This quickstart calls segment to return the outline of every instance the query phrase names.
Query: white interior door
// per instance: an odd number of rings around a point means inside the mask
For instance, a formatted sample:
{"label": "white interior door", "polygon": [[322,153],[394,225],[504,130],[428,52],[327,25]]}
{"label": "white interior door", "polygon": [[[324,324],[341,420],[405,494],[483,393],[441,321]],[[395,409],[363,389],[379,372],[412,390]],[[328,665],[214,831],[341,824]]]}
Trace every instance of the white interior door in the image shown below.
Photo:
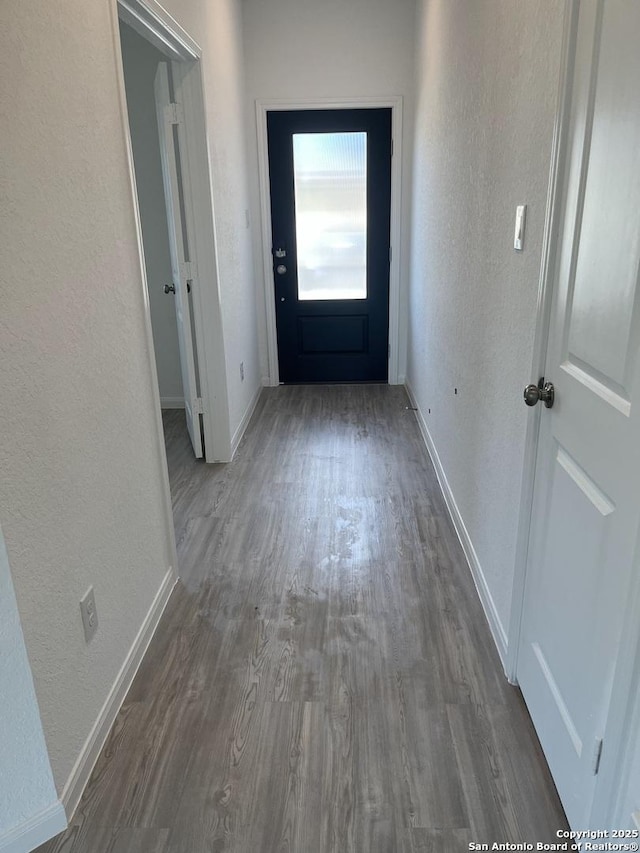
{"label": "white interior door", "polygon": [[518,668],[518,678],[571,826],[576,829],[588,826],[631,574],[638,569],[637,551],[640,516],[640,383],[637,347],[640,339],[640,47],[640,3],[636,0],[581,0],[572,78],[566,171],[545,379],[553,381],[556,393],[554,408],[542,410],[530,547]]}
{"label": "white interior door", "polygon": [[167,63],[159,63],[155,79],[155,95],[159,134],[172,270],[182,377],[187,426],[196,458],[203,457],[203,449],[200,419],[200,409],[192,335],[191,316],[188,291],[191,276],[183,211],[181,202],[183,198],[179,177],[182,173],[180,166],[180,133],[179,108],[171,99],[169,80],[169,69]]}

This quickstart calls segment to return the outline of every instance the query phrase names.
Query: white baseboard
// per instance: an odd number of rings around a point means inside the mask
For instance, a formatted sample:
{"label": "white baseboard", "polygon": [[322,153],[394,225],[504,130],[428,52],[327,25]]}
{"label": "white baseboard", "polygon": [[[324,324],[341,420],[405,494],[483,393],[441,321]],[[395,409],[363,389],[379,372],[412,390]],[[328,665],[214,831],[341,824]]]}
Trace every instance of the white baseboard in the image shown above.
{"label": "white baseboard", "polygon": [[164,578],[152,604],[120,670],[105,702],[64,787],[61,798],[67,817],[71,820],[102,749],[151,640],[177,580],[176,572],[171,567]]}
{"label": "white baseboard", "polygon": [[255,393],[246,410],[232,438],[231,447],[231,458],[232,460],[240,443],[256,407],[262,391],[262,386],[258,386]]}
{"label": "white baseboard", "polygon": [[0,836],[0,853],[28,853],[64,830],[67,826],[67,821],[65,811],[61,802],[57,800],[49,806],[27,820]]}
{"label": "white baseboard", "polygon": [[184,409],[185,405],[184,398],[180,397],[160,397],[161,409]]}
{"label": "white baseboard", "polygon": [[501,621],[478,557],[449,483],[425,419],[409,383],[405,381],[405,387],[412,404],[416,409],[417,421],[436,473],[450,515],[468,564],[487,620],[505,672],[507,672],[507,655],[508,643],[507,634]]}

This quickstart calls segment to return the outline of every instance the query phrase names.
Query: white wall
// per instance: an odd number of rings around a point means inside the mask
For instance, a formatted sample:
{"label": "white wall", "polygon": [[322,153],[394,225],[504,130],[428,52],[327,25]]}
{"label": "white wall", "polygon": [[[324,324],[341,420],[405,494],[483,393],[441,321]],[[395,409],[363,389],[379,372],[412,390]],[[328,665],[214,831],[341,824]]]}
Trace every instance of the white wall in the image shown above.
{"label": "white wall", "polygon": [[[157,428],[153,359],[146,343],[144,297],[126,149],[126,123],[117,82],[119,36],[110,1],[68,0],[43,5],[35,0],[4,0],[0,33],[0,175],[2,179],[0,331],[0,510],[21,618],[56,786],[63,789],[169,569],[173,552],[166,498],[164,448]],[[245,224],[246,192],[239,15],[234,0],[172,0],[169,10],[202,46],[220,278],[229,350],[229,383],[233,423],[239,423],[259,384],[251,246]],[[78,602],[91,583],[95,589],[100,628],[89,646],[84,642]],[[240,382],[238,361],[245,362],[245,383]]]}
{"label": "white wall", "polygon": [[[266,328],[260,216],[255,106],[256,99],[291,100],[343,98],[400,95],[404,97],[404,135],[405,139],[403,183],[403,264],[400,277],[405,284],[408,279],[408,264],[412,119],[413,61],[415,0],[327,0],[321,4],[313,0],[246,0],[243,4],[243,25],[246,71],[247,115],[256,278],[259,283],[261,363],[263,376],[267,376]],[[406,317],[405,289],[401,291],[401,316]],[[404,342],[406,336],[402,333],[401,371],[403,375],[405,359]]]}
{"label": "white wall", "polygon": [[[508,0],[419,0],[417,67],[408,380],[427,425],[478,558],[501,626],[506,635],[509,620],[527,412],[521,392],[530,377],[541,249],[559,71],[563,3],[559,0],[531,0],[523,4]],[[516,204],[528,204],[527,230],[524,253],[512,250]]]}
{"label": "white wall", "polygon": [[[171,546],[162,477],[163,451],[157,436],[150,360],[145,337],[143,293],[121,104],[116,79],[117,37],[108,3],[97,0],[67,0],[43,5],[35,0],[6,0],[0,30],[0,103],[3,116],[0,155],[3,195],[0,217],[2,282],[0,326],[0,471],[0,513],[54,777],[61,792],[171,563]],[[78,603],[89,585],[94,584],[100,627],[91,645],[85,644]]]}
{"label": "white wall", "polygon": [[59,805],[49,762],[37,703],[18,614],[2,530],[0,530],[0,682],[2,693],[0,706],[0,850],[10,831],[14,834],[35,820],[42,820],[47,813],[53,811],[49,818],[58,818],[58,828],[64,827],[64,813]]}
{"label": "white wall", "polygon": [[154,79],[159,61],[165,60],[162,54],[129,27],[121,24],[121,41],[128,111],[136,176],[136,181],[144,246],[145,262],[153,331],[154,346],[160,396],[163,403],[183,399],[183,395],[174,298],[172,294],[164,294],[163,286],[172,282],[172,275],[167,228],[163,182],[154,94]]}

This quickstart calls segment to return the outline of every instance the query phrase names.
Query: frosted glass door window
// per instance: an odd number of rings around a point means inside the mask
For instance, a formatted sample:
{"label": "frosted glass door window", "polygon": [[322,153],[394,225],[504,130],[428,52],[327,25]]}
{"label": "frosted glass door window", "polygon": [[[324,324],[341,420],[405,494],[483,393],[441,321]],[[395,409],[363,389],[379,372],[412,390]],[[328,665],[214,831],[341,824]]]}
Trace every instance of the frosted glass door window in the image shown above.
{"label": "frosted glass door window", "polygon": [[367,298],[367,132],[345,132],[341,133],[293,133],[293,141],[298,294],[299,300],[350,300]]}

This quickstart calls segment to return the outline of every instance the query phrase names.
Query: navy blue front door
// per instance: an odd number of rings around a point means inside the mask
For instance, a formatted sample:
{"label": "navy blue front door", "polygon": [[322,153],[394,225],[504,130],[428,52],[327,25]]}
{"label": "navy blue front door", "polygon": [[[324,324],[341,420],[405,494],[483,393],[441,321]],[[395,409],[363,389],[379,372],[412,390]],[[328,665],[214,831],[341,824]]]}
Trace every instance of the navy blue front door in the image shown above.
{"label": "navy blue front door", "polygon": [[267,117],[276,315],[280,380],[284,382],[325,382],[388,381],[388,345],[391,167],[391,109],[334,110],[270,111]]}

